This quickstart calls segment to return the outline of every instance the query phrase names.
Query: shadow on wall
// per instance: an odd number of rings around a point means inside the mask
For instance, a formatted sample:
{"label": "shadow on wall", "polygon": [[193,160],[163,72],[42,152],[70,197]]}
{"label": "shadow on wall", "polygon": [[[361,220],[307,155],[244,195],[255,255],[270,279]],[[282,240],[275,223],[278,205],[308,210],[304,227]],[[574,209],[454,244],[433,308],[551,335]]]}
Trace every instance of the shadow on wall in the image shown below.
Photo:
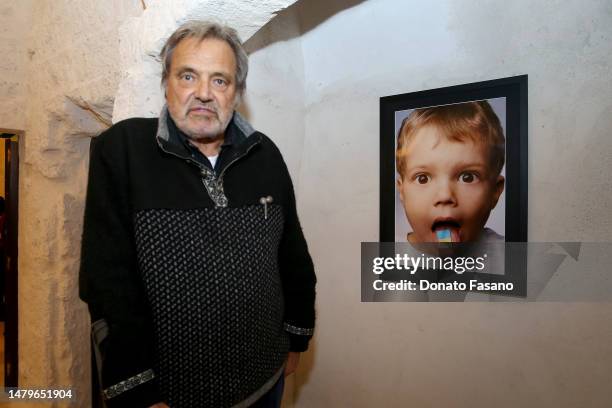
{"label": "shadow on wall", "polygon": [[[308,32],[336,14],[343,11],[363,3],[366,0],[300,0],[278,13],[276,17],[271,20],[264,26],[244,44],[247,51],[250,54],[278,42],[287,41],[300,36]],[[279,26],[283,27],[289,25],[295,24],[296,19],[299,25],[299,30],[276,30],[273,28]]]}

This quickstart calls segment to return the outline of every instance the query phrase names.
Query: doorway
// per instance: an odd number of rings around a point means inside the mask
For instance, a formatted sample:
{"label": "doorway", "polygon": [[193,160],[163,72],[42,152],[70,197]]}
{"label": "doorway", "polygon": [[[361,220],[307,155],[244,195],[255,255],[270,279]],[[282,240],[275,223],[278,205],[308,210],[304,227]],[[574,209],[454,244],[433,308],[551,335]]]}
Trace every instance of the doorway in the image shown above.
{"label": "doorway", "polygon": [[0,381],[3,387],[17,387],[18,375],[18,279],[18,212],[19,140],[24,131],[0,128],[0,179],[0,195],[2,199],[0,203],[0,331],[0,359],[2,359]]}

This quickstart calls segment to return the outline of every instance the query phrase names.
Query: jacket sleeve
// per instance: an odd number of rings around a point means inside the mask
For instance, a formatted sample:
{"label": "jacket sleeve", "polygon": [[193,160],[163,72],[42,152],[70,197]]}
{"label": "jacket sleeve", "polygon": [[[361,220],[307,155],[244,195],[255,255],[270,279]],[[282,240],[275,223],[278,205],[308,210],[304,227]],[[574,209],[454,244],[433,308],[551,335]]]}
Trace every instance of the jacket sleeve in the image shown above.
{"label": "jacket sleeve", "polygon": [[89,176],[85,209],[79,281],[80,296],[88,305],[94,327],[104,326],[104,330],[96,330],[97,334],[93,336],[95,349],[101,375],[101,386],[108,407],[148,407],[161,400],[156,379],[152,367],[155,347],[149,307],[138,271],[129,196],[127,164],[125,149],[120,147],[126,142],[120,138],[115,126],[93,140],[90,149]]}
{"label": "jacket sleeve", "polygon": [[281,157],[282,173],[284,177],[287,194],[285,209],[285,222],[283,234],[279,250],[279,264],[284,294],[285,306],[284,329],[290,334],[290,351],[301,352],[307,350],[309,342],[314,332],[315,316],[315,291],[316,279],[314,267],[300,223],[297,213],[293,185],[286,165]]}

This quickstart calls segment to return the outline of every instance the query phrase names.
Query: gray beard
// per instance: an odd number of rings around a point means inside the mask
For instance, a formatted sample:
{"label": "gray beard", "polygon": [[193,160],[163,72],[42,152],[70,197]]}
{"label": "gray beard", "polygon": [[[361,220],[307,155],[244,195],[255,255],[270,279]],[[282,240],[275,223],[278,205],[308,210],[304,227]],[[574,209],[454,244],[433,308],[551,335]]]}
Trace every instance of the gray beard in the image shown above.
{"label": "gray beard", "polygon": [[202,142],[218,140],[224,138],[227,128],[233,117],[233,112],[226,122],[221,124],[222,131],[215,135],[202,135],[204,136],[189,134],[183,131],[189,140],[192,140],[198,142]]}

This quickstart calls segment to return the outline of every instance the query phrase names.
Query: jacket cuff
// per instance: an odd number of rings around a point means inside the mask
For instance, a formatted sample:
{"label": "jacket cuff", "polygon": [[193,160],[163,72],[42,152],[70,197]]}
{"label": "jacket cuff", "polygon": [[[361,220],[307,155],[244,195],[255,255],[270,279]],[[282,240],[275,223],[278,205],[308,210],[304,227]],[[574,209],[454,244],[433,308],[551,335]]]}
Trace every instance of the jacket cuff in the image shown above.
{"label": "jacket cuff", "polygon": [[103,390],[103,394],[108,408],[147,408],[162,401],[157,382],[152,369],[146,371]]}
{"label": "jacket cuff", "polygon": [[283,328],[289,333],[290,345],[290,351],[295,352],[302,352],[307,350],[309,342],[314,332],[314,328],[304,328],[285,323]]}

